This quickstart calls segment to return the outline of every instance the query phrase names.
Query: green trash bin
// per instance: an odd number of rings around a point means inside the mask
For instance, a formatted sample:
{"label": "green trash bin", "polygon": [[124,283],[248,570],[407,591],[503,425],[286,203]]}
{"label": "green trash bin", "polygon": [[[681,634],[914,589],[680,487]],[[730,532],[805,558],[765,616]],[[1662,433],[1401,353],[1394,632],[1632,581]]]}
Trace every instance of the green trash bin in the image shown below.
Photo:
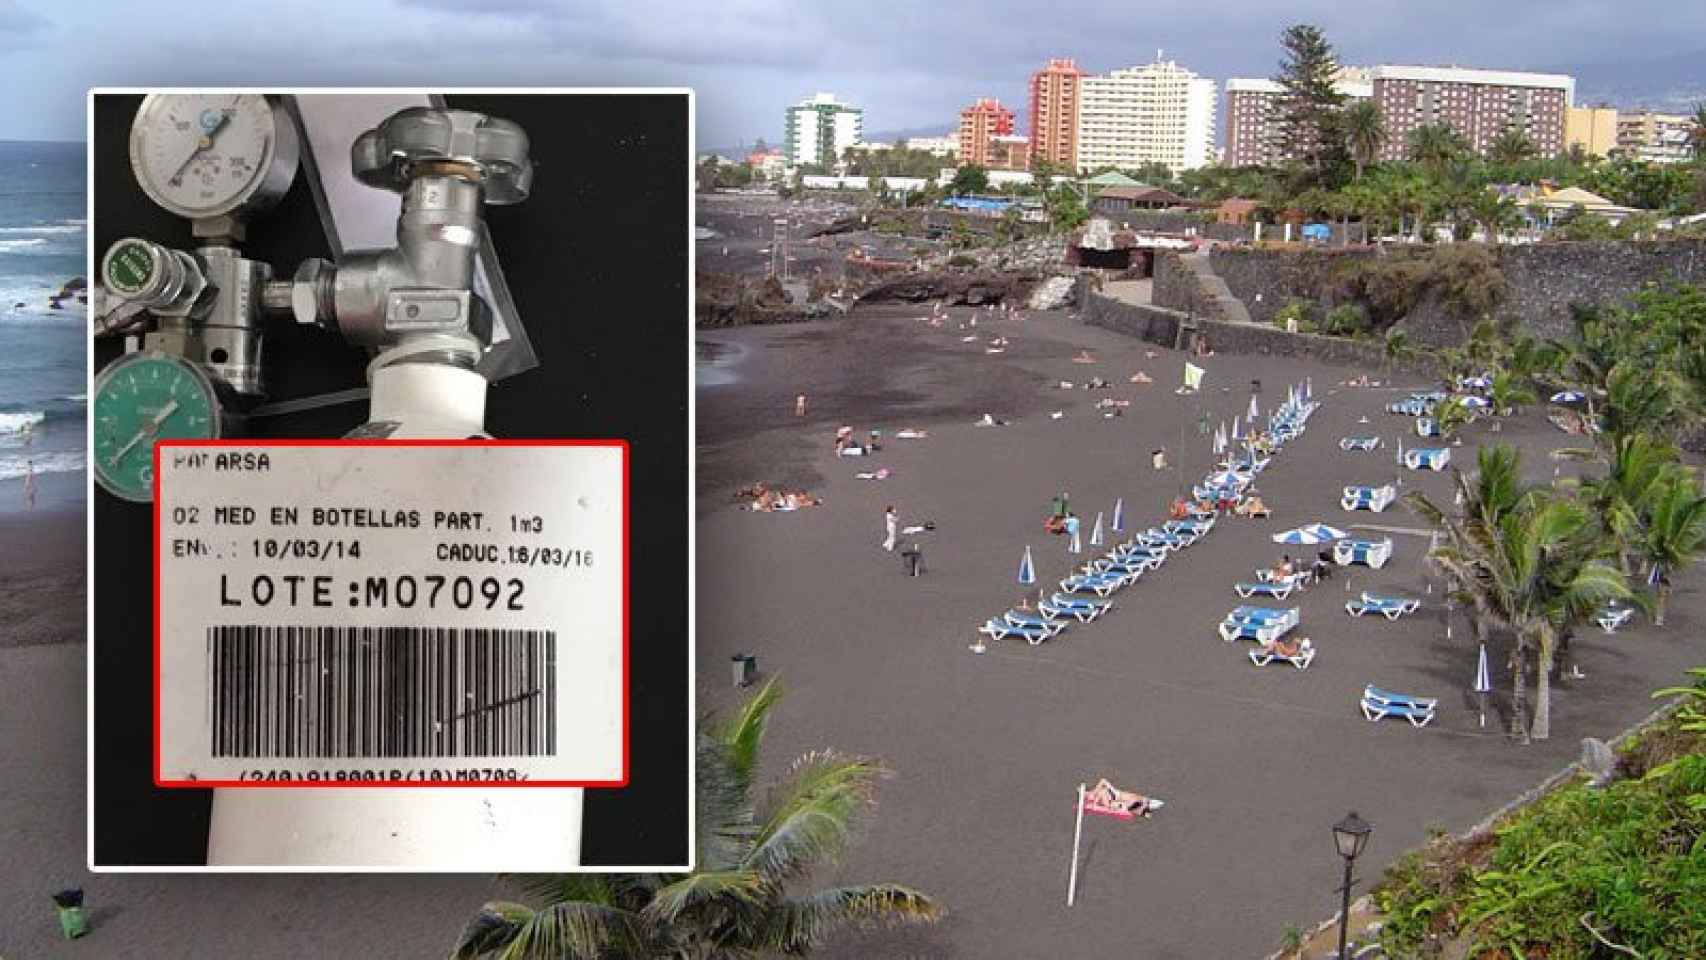
{"label": "green trash bin", "polygon": [[83,906],[83,892],[80,888],[62,891],[53,895],[62,934],[66,939],[74,939],[84,936],[88,931],[87,915]]}

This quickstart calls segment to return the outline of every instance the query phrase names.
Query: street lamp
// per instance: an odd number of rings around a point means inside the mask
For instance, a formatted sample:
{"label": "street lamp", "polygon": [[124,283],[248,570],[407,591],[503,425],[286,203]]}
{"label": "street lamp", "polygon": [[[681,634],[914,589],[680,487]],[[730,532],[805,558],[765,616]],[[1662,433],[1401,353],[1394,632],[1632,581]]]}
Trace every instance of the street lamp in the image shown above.
{"label": "street lamp", "polygon": [[1340,919],[1338,956],[1339,960],[1344,960],[1346,953],[1350,903],[1350,894],[1353,883],[1353,867],[1355,859],[1363,852],[1373,826],[1360,818],[1353,810],[1344,819],[1333,825],[1332,829],[1337,849],[1345,864],[1344,882],[1342,890],[1342,910]]}

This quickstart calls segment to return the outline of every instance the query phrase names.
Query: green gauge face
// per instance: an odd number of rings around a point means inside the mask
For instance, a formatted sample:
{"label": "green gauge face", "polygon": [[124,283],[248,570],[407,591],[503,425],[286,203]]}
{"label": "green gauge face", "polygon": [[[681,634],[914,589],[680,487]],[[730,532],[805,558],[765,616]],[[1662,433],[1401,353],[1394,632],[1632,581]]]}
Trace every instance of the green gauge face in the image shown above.
{"label": "green gauge face", "polygon": [[220,418],[219,402],[210,378],[192,363],[167,354],[150,351],[130,354],[104,368],[95,383],[93,456],[97,482],[112,495],[136,502],[151,502],[153,495],[153,448],[157,439],[207,439],[219,436]]}

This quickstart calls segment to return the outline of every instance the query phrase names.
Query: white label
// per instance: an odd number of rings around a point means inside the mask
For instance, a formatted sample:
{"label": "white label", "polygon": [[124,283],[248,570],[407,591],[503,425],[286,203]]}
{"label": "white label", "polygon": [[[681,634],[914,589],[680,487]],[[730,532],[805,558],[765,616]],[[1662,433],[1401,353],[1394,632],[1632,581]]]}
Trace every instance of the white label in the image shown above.
{"label": "white label", "polygon": [[618,446],[339,444],[257,444],[161,445],[158,510],[159,780],[269,785],[381,781],[417,786],[470,781],[615,784],[625,780],[624,707],[624,450]]}

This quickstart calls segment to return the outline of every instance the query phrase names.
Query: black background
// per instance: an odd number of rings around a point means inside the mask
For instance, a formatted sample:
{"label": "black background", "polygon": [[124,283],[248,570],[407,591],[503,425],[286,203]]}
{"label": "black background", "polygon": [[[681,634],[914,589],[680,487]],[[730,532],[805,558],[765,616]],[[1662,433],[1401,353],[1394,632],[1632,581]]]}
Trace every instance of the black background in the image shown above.
{"label": "black background", "polygon": [[[681,570],[681,584],[637,595],[630,610],[630,787],[586,792],[582,860],[586,866],[685,864],[687,857],[687,682],[688,367],[687,234],[689,224],[687,99],[686,95],[449,96],[448,105],[514,120],[528,132],[536,171],[531,196],[521,204],[485,208],[503,270],[541,366],[491,386],[486,429],[498,438],[617,438],[631,443],[631,570]],[[152,781],[151,509],[119,500],[96,488],[95,503],[94,757],[96,865],[199,865],[204,863],[211,791],[155,788]],[[119,238],[136,235],[190,250],[189,224],[154,206],[136,186],[128,158],[128,131],[141,97],[102,95],[94,100],[94,239],[97,260]],[[276,320],[268,328],[265,359],[270,399],[278,400],[364,385],[365,356],[329,333]],[[305,177],[301,174],[279,206],[254,218],[242,251],[287,278],[304,257],[331,257]],[[365,402],[251,421],[249,436],[338,437],[366,420]],[[118,343],[97,343],[96,369],[119,355]]]}

